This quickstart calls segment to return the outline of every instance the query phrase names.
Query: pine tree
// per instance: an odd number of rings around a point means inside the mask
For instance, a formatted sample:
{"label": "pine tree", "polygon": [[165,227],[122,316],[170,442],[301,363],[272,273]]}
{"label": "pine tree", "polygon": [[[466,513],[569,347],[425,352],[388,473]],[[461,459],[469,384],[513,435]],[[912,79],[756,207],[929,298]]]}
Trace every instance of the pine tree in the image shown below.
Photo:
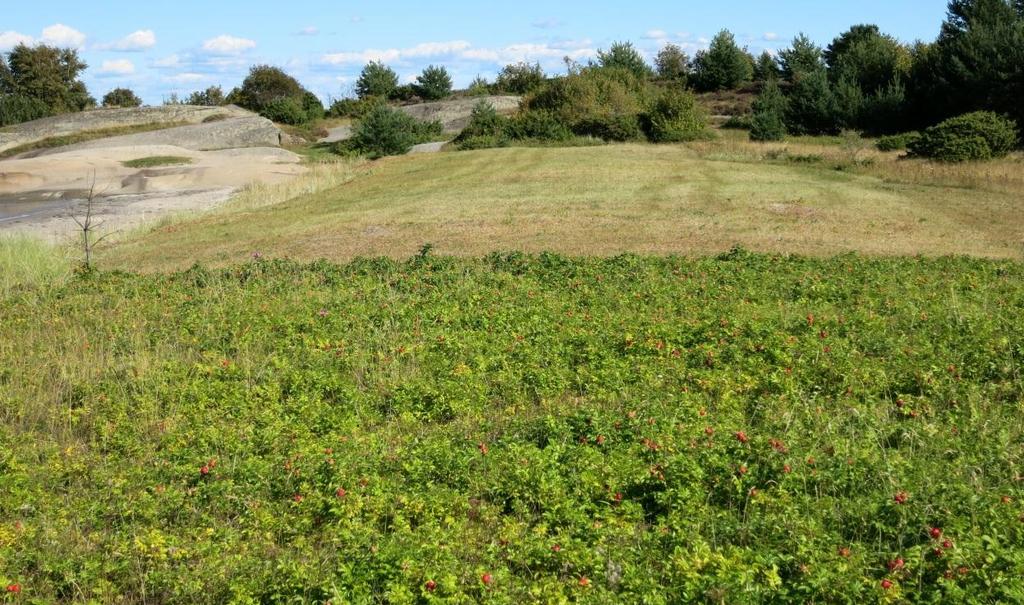
{"label": "pine tree", "polygon": [[750,134],[751,140],[760,141],[777,141],[783,139],[786,133],[786,125],[784,119],[786,111],[786,101],[775,78],[769,78],[766,83],[761,93],[752,106],[754,112]]}

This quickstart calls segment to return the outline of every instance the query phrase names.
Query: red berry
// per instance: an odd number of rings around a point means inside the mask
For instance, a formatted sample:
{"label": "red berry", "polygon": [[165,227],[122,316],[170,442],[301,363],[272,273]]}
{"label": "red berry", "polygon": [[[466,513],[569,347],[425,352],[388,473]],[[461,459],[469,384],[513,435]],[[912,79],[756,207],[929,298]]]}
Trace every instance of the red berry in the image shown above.
{"label": "red berry", "polygon": [[489,573],[486,573],[482,574],[481,579],[482,583],[486,585],[491,585],[493,582],[493,576]]}
{"label": "red berry", "polygon": [[749,440],[748,436],[742,431],[738,431],[740,432],[735,433],[735,436],[740,443],[746,444]]}
{"label": "red berry", "polygon": [[905,562],[902,558],[898,558],[888,563],[888,567],[890,571],[894,571],[902,569],[905,567]]}
{"label": "red berry", "polygon": [[930,531],[930,536],[934,539],[939,539],[942,535],[942,531],[941,529],[937,527],[933,527]]}
{"label": "red berry", "polygon": [[952,549],[954,545],[951,541],[947,539],[942,543],[942,547],[947,550]]}
{"label": "red berry", "polygon": [[789,464],[785,464],[783,468],[783,472],[787,474],[791,473],[792,471],[791,467]]}
{"label": "red berry", "polygon": [[209,474],[211,470],[209,466],[203,465],[200,470],[200,475],[205,476]]}
{"label": "red berry", "polygon": [[902,492],[902,491],[895,494],[894,499],[896,503],[901,505],[906,504],[909,498],[908,492]]}
{"label": "red berry", "polygon": [[580,578],[578,584],[582,587],[586,587],[590,585],[590,580],[586,577],[585,576]]}
{"label": "red berry", "polygon": [[16,594],[21,592],[21,588],[20,584],[18,584],[14,583],[7,586],[6,589],[7,592]]}
{"label": "red berry", "polygon": [[888,590],[892,588],[893,584],[890,580],[886,579],[881,582],[881,586],[883,589]]}
{"label": "red berry", "polygon": [[552,551],[557,553],[561,551],[562,549],[562,547],[560,545],[556,544],[551,547],[551,549]]}
{"label": "red berry", "polygon": [[624,497],[622,493],[618,492],[614,495],[614,498],[613,498],[616,503],[620,503],[622,502]]}
{"label": "red berry", "polygon": [[436,582],[432,580],[428,580],[425,584],[426,591],[433,592],[436,590],[437,586]]}
{"label": "red berry", "polygon": [[343,487],[339,487],[336,491],[336,497],[339,499],[343,499],[347,496],[347,492]]}
{"label": "red berry", "polygon": [[748,470],[748,469],[746,465],[741,465],[738,470],[739,474],[743,475],[747,474]]}
{"label": "red berry", "polygon": [[709,436],[713,435],[715,431],[713,427],[709,426],[705,428],[705,434]]}
{"label": "red berry", "polygon": [[301,494],[295,493],[292,498],[294,502],[299,503],[303,501],[304,498]]}
{"label": "red berry", "polygon": [[481,454],[482,455],[486,456],[487,455],[489,450],[487,444],[480,442],[477,447]]}
{"label": "red berry", "polygon": [[851,555],[851,553],[850,549],[846,547],[843,547],[839,549],[839,555],[845,558],[849,558]]}

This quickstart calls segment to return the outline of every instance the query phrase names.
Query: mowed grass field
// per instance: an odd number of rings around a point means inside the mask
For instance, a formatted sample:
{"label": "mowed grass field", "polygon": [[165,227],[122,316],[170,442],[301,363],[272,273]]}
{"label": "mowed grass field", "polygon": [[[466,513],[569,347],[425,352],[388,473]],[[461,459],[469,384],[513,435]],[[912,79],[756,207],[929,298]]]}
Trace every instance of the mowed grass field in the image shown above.
{"label": "mowed grass field", "polygon": [[972,259],[875,259],[852,255],[823,260],[735,252],[717,259],[645,258],[572,259],[554,255],[360,260],[346,265],[257,260],[220,270],[197,268],[168,276],[105,272],[81,275],[54,289],[16,289],[0,300],[0,580],[8,603],[520,604],[525,603],[1014,603],[1024,598],[1024,264]]}
{"label": "mowed grass field", "polygon": [[[965,255],[1019,259],[1024,251],[1024,163],[1019,156],[995,162],[956,166],[904,160],[866,148],[867,143],[848,144],[836,139],[812,139],[772,145],[746,143],[737,133],[726,132],[718,141],[672,146],[624,145],[572,148],[515,148],[394,158],[358,167],[352,180],[339,187],[276,204],[229,209],[182,223],[168,224],[126,240],[103,254],[103,266],[155,270],[183,268],[197,261],[223,265],[238,262],[256,252],[273,257],[344,260],[362,256],[408,257],[429,242],[438,253],[475,257],[495,250],[550,251],[573,255],[612,255],[624,252],[651,254],[704,254],[722,252],[737,244],[752,250],[826,256],[855,250],[870,255]],[[335,169],[353,171],[348,164]]]}

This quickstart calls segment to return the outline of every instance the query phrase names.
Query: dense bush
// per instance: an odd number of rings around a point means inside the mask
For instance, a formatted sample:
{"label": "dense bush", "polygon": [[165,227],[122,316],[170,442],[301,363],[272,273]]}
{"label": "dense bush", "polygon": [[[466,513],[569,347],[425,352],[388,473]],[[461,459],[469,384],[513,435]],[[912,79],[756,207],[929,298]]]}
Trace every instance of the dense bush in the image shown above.
{"label": "dense bush", "polygon": [[716,34],[707,51],[699,51],[694,59],[693,72],[694,83],[699,90],[712,91],[737,88],[740,84],[752,80],[754,70],[753,61],[749,54],[738,46],[732,33],[726,29]]}
{"label": "dense bush", "polygon": [[804,34],[800,33],[792,42],[791,46],[779,52],[779,63],[782,75],[789,81],[794,81],[801,76],[807,74],[826,70],[822,54],[822,49]]}
{"label": "dense bush", "polygon": [[122,108],[132,108],[142,106],[142,101],[132,90],[125,88],[116,88],[107,93],[102,100],[102,106],[109,108],[119,107]]}
{"label": "dense bush", "polygon": [[2,94],[0,98],[0,127],[36,120],[51,115],[49,106],[43,101],[35,98],[13,94]]}
{"label": "dense bush", "polygon": [[1018,133],[1015,122],[991,112],[976,112],[952,118],[925,130],[918,139],[909,142],[908,148],[913,156],[929,158],[947,162],[956,162],[991,159],[1004,156],[1010,152],[1017,143]]}
{"label": "dense bush", "polygon": [[45,45],[29,46],[20,43],[5,56],[0,53],[0,97],[14,97],[5,101],[7,118],[12,120],[22,116],[32,119],[39,117],[40,109],[45,106],[45,114],[49,115],[80,111],[95,106],[95,101],[89,94],[80,77],[87,66],[80,58],[76,50]]}
{"label": "dense bush", "polygon": [[361,118],[375,107],[388,104],[382,97],[366,97],[357,99],[347,98],[333,101],[330,107],[327,111],[328,116],[334,118]]}
{"label": "dense bush", "polygon": [[491,92],[491,86],[484,77],[477,76],[470,84],[466,90],[466,94],[470,96],[488,96]]}
{"label": "dense bush", "polygon": [[293,98],[280,98],[272,101],[261,110],[260,114],[276,123],[292,125],[299,125],[307,122],[307,116],[300,102]]}
{"label": "dense bush", "polygon": [[662,80],[677,82],[685,84],[688,79],[690,70],[690,61],[688,56],[678,45],[672,44],[666,44],[659,52],[655,59],[655,67],[658,78]]}
{"label": "dense bush", "polygon": [[452,79],[446,68],[441,66],[429,65],[417,78],[413,88],[418,96],[426,100],[434,101],[444,99],[451,95],[453,86]]}
{"label": "dense bush", "polygon": [[757,59],[754,66],[754,79],[760,82],[765,82],[769,80],[778,78],[781,74],[781,70],[779,66],[778,61],[774,55],[766,50]]}
{"label": "dense bush", "polygon": [[416,144],[437,140],[443,134],[443,128],[440,122],[422,122],[397,109],[382,105],[378,105],[369,111],[356,125],[352,139],[339,145],[339,152],[355,151],[373,158],[405,154]]}
{"label": "dense bush", "polygon": [[787,96],[785,120],[788,130],[794,135],[810,135],[833,134],[839,131],[835,101],[827,75],[823,69],[798,74]]}
{"label": "dense bush", "polygon": [[515,140],[553,141],[565,141],[571,139],[573,135],[571,130],[551,113],[544,110],[535,110],[520,113],[507,120],[506,131],[508,138]]}
{"label": "dense bush", "polygon": [[277,122],[294,125],[303,124],[323,117],[323,108],[318,98],[306,89],[294,78],[279,68],[266,65],[258,65],[251,68],[250,72],[240,87],[232,91],[226,100]]}
{"label": "dense bush", "polygon": [[530,63],[522,62],[508,65],[503,68],[496,79],[495,88],[497,92],[519,95],[524,95],[534,91],[543,86],[546,80],[545,74],[539,63],[530,64]]}
{"label": "dense bush", "polygon": [[186,101],[186,104],[200,106],[218,106],[226,104],[226,99],[221,86],[212,86],[202,91],[196,91],[191,94]]}
{"label": "dense bush", "polygon": [[370,97],[391,98],[398,87],[399,80],[397,74],[389,67],[378,61],[374,61],[367,64],[363,69],[356,83],[355,89],[359,97],[363,99]]}
{"label": "dense bush", "polygon": [[616,141],[641,139],[644,135],[640,118],[651,96],[647,84],[628,69],[589,67],[551,81],[543,88],[524,99],[524,110],[546,110],[568,127],[574,134]]}
{"label": "dense bush", "polygon": [[630,42],[614,42],[608,51],[599,50],[597,63],[600,67],[625,70],[630,72],[639,79],[643,80],[651,77],[654,73],[638,50]]}
{"label": "dense bush", "polygon": [[920,133],[915,131],[891,135],[883,136],[878,139],[876,143],[876,148],[880,151],[886,152],[893,151],[901,151],[906,149],[920,138]]}
{"label": "dense bush", "polygon": [[786,100],[779,87],[777,80],[773,78],[767,81],[761,93],[753,105],[753,117],[751,123],[750,136],[751,140],[760,141],[776,141],[781,140],[785,137],[787,130],[785,119],[787,108]]}
{"label": "dense bush", "polygon": [[706,113],[698,103],[692,92],[684,90],[669,89],[662,92],[654,102],[646,117],[646,129],[649,140],[655,143],[684,142],[708,137],[709,133],[707,129],[708,123]]}
{"label": "dense bush", "polygon": [[308,91],[303,94],[301,105],[305,116],[306,121],[313,121],[325,118],[325,110],[323,105],[319,98],[314,94]]}

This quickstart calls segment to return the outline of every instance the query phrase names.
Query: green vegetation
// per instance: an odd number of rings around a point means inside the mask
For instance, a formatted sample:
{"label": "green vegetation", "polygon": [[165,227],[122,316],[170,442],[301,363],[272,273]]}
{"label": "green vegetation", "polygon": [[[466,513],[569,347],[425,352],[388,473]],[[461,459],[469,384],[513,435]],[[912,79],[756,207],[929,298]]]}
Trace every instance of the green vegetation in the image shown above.
{"label": "green vegetation", "polygon": [[343,153],[358,152],[374,159],[386,156],[405,154],[415,145],[441,139],[444,130],[440,122],[422,122],[397,109],[382,105],[375,107],[357,122],[352,138],[337,144],[337,149]]}
{"label": "green vegetation", "polygon": [[52,288],[59,288],[70,275],[70,261],[65,250],[28,236],[0,234],[0,301],[19,293],[44,292]]}
{"label": "green vegetation", "polygon": [[664,81],[680,83],[685,85],[690,75],[690,60],[686,53],[677,45],[669,43],[664,46],[659,52],[655,59],[655,64],[657,77]]}
{"label": "green vegetation", "polygon": [[704,91],[713,91],[736,88],[753,78],[753,61],[747,52],[736,45],[734,35],[727,30],[722,30],[712,40],[708,50],[697,52],[693,64],[693,76],[696,89]]}
{"label": "green vegetation", "polygon": [[149,157],[140,158],[123,162],[121,163],[126,167],[139,169],[142,168],[148,168],[165,166],[190,164],[193,160],[189,157],[171,156],[147,156]]}
{"label": "green vegetation", "polygon": [[915,156],[932,158],[947,162],[960,162],[972,160],[986,160],[1005,156],[1015,147],[1019,135],[1014,122],[991,112],[975,112],[944,121],[938,125],[927,129],[919,137],[908,144],[910,152]]}
{"label": "green vegetation", "polygon": [[0,159],[40,150],[62,147],[89,141],[117,136],[167,129],[187,125],[187,122],[159,122],[155,123],[112,127],[78,132],[71,134],[47,138],[8,149],[0,153]]}
{"label": "green vegetation", "polygon": [[106,94],[102,100],[102,106],[108,108],[118,107],[123,108],[127,108],[138,107],[142,105],[142,101],[132,90],[125,88],[115,88]]}
{"label": "green vegetation", "polygon": [[95,101],[89,94],[79,75],[88,67],[79,57],[77,50],[67,48],[63,49],[42,44],[31,46],[21,43],[5,54],[0,53],[0,127],[32,120],[55,114],[80,111],[95,105]]}
{"label": "green vegetation", "polygon": [[540,88],[546,81],[545,73],[539,63],[531,64],[523,62],[505,66],[498,75],[495,84],[496,92],[519,95],[526,95]]}
{"label": "green vegetation", "polygon": [[430,65],[418,76],[416,82],[413,86],[415,93],[421,98],[428,101],[434,101],[443,99],[451,96],[453,84],[451,77],[446,68],[440,66]]}
{"label": "green vegetation", "polygon": [[1024,265],[965,259],[871,260],[849,255],[823,261],[732,252],[717,259],[588,259],[512,254],[464,261],[420,255],[408,261],[362,260],[343,266],[260,260],[217,272],[199,267],[166,277],[97,272],[76,278],[52,294],[14,295],[0,300],[0,441],[2,445],[0,577],[33,602],[65,601],[194,603],[383,602],[397,603],[652,602],[1014,602],[1024,595],[1024,497],[1017,472],[1024,461],[1021,362]]}
{"label": "green vegetation", "polygon": [[664,143],[691,141],[711,136],[707,127],[707,117],[703,109],[698,104],[695,97],[691,92],[668,89],[657,97],[646,116],[648,139],[655,143]]}
{"label": "green vegetation", "polygon": [[299,82],[279,68],[266,65],[252,66],[249,74],[240,87],[234,90],[228,95],[226,102],[236,104],[282,124],[297,125],[305,124],[324,117],[324,108],[317,97],[302,87]]}
{"label": "green vegetation", "polygon": [[750,126],[750,139],[756,141],[778,141],[783,139],[786,134],[785,118],[787,111],[787,105],[786,100],[781,91],[776,80],[772,78],[765,84],[760,95],[754,103],[753,108],[753,115]]}
{"label": "green vegetation", "polygon": [[920,138],[920,133],[916,132],[908,132],[895,135],[884,136],[879,138],[876,143],[876,148],[880,151],[886,152],[889,151],[901,151],[906,149]]}
{"label": "green vegetation", "polygon": [[220,106],[226,104],[226,98],[220,86],[212,86],[202,91],[196,91],[191,94],[185,102],[189,105],[202,106]]}
{"label": "green vegetation", "polygon": [[356,91],[360,99],[365,99],[373,97],[383,99],[390,99],[398,88],[398,76],[393,70],[382,63],[378,61],[369,63],[364,67],[356,84]]}
{"label": "green vegetation", "polygon": [[632,73],[638,80],[650,79],[655,74],[639,51],[630,42],[614,42],[607,52],[599,49],[597,63],[601,68],[624,70]]}

